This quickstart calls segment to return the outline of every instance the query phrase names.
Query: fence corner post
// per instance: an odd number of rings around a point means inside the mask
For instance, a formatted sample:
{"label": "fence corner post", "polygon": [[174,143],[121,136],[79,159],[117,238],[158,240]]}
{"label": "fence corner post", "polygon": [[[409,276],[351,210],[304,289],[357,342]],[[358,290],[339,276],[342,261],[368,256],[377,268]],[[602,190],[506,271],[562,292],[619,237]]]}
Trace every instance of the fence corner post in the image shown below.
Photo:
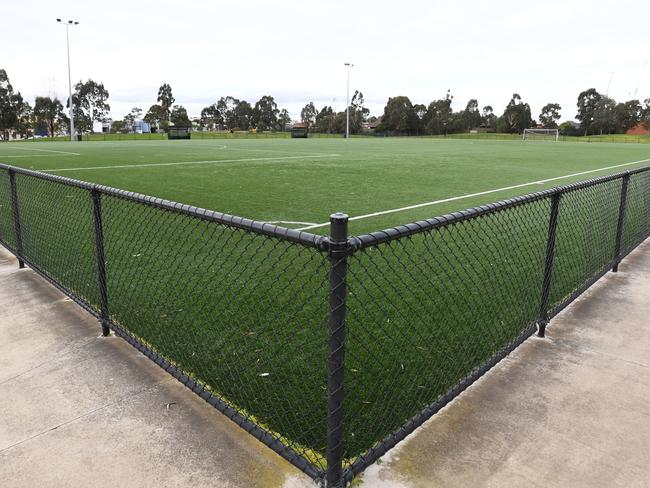
{"label": "fence corner post", "polygon": [[106,266],[104,250],[104,242],[101,203],[101,192],[95,187],[90,190],[93,206],[93,216],[95,232],[95,242],[97,266],[98,278],[98,287],[100,302],[100,316],[99,320],[102,328],[102,335],[105,337],[111,333],[108,324],[109,315],[106,270]]}
{"label": "fence corner post", "polygon": [[617,272],[621,257],[621,243],[626,214],[627,195],[630,177],[629,170],[623,177],[620,197],[618,221],[616,234],[615,249],[613,272]]}
{"label": "fence corner post", "polygon": [[18,260],[20,270],[26,266],[22,258],[23,256],[23,251],[22,234],[18,199],[18,195],[15,175],[15,171],[12,169],[8,169],[9,179],[10,179],[11,199],[12,210],[16,249],[16,255]]}
{"label": "fence corner post", "polygon": [[347,259],[349,254],[348,239],[348,215],[341,213],[335,213],[330,216],[330,230],[329,253],[330,265],[329,278],[330,288],[329,301],[330,305],[329,318],[328,358],[327,362],[328,376],[327,459],[326,484],[327,488],[340,488],[344,485],[343,472],[343,458],[344,446],[343,442],[344,396],[345,321],[347,292]]}
{"label": "fence corner post", "polygon": [[557,224],[559,211],[559,205],[562,194],[559,190],[552,197],[551,208],[548,231],[545,265],[542,288],[541,302],[540,307],[538,323],[538,337],[545,337],[545,329],[548,323],[548,307],[550,296],[550,292],[555,254],[555,248]]}

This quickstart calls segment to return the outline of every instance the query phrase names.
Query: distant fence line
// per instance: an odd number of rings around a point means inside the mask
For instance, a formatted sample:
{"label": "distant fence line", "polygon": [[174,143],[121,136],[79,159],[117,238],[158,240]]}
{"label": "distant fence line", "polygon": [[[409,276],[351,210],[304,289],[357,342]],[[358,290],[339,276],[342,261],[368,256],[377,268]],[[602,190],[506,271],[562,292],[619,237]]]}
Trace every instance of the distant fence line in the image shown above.
{"label": "distant fence line", "polygon": [[650,167],[605,176],[358,236],[348,236],[346,214],[332,214],[330,236],[322,236],[80,181],[0,164],[0,243],[30,267],[100,320],[104,336],[113,330],[221,412],[318,482],[330,487],[342,487],[450,401],[536,331],[543,337],[548,321],[608,271],[616,271],[621,260],[650,235]]}
{"label": "distant fence line", "polygon": [[[286,139],[291,138],[291,132],[244,132],[236,131],[232,132],[224,131],[192,131],[191,138],[200,140],[209,139]],[[81,138],[81,142],[132,141],[145,140],[169,140],[166,133],[159,132],[157,133],[98,133],[82,134]],[[69,136],[56,136],[54,137],[44,137],[21,139],[15,141],[32,142],[70,142]],[[343,134],[332,134],[311,132],[309,137],[318,138],[342,138]]]}
{"label": "distant fence line", "polygon": [[[367,132],[367,133],[351,135],[352,138],[394,137],[405,137],[442,139],[501,140],[522,141],[522,134],[494,133],[455,133],[444,135],[403,135]],[[224,131],[193,131],[190,138],[199,140],[212,139],[286,139],[291,137],[291,132],[248,132],[236,131],[232,132]],[[650,143],[650,136],[618,134],[616,135],[608,135],[572,136],[560,135],[558,140],[562,142],[607,143],[622,143],[645,144]],[[167,140],[167,133],[92,133],[82,135],[82,142],[150,140]],[[21,140],[27,142],[69,142],[69,136],[31,138]],[[325,133],[310,131],[309,138],[342,138],[344,134],[332,133]]]}
{"label": "distant fence line", "polygon": [[[650,135],[645,136],[641,135],[613,134],[615,135],[599,135],[577,136],[559,135],[558,141],[565,142],[575,142],[596,143],[600,142],[615,143],[632,143],[639,144],[650,143]],[[491,140],[522,140],[522,134],[483,133],[471,134],[465,133],[451,134],[447,136],[435,136],[438,137],[445,137],[466,139]],[[555,137],[549,138],[549,143]]]}

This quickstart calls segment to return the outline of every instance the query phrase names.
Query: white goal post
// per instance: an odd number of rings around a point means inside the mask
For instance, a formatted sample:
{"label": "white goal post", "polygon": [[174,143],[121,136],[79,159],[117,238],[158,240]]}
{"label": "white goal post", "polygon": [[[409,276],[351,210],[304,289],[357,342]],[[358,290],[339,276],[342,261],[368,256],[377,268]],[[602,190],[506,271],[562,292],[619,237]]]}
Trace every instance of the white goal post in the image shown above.
{"label": "white goal post", "polygon": [[559,129],[550,129],[532,128],[528,128],[523,130],[523,140],[550,140],[559,141]]}

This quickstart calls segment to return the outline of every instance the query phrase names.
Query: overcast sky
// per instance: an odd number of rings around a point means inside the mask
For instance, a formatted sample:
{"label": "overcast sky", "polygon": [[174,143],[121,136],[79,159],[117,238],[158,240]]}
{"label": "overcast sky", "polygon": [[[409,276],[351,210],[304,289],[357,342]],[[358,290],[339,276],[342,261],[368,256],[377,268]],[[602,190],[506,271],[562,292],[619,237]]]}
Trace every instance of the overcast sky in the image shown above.
{"label": "overcast sky", "polygon": [[515,91],[531,105],[534,119],[547,101],[562,104],[562,120],[574,118],[577,94],[590,86],[605,94],[613,71],[608,94],[619,101],[650,98],[650,0],[539,1],[417,0],[226,1],[218,0],[97,1],[89,0],[2,0],[0,11],[0,67],[6,70],[15,89],[28,99],[53,93],[65,101],[68,92],[64,27],[54,21],[58,17],[80,21],[71,33],[72,82],[89,78],[103,82],[109,92],[113,118],[120,118],[135,105],[147,110],[156,100],[157,88],[164,82],[171,84],[176,103],[184,105],[192,117],[222,96],[231,95],[254,103],[261,95],[272,94],[280,108],[287,108],[295,119],[299,117],[300,108],[313,99],[319,110],[326,104],[345,109],[346,83],[344,61],[354,62],[350,89],[362,91],[372,115],[380,115],[389,96],[408,95],[413,103],[428,103],[452,90],[455,110],[463,109],[469,98],[477,98],[481,107],[490,103],[499,115]]}

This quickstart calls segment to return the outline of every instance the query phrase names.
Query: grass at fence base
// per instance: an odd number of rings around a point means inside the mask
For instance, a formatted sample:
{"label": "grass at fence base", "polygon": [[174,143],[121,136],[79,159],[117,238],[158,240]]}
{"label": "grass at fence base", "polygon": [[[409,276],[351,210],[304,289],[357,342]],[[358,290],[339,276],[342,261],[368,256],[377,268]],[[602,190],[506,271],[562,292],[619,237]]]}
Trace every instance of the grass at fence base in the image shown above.
{"label": "grass at fence base", "polygon": [[226,395],[222,392],[210,385],[203,383],[203,380],[193,372],[185,368],[183,364],[177,363],[172,359],[166,358],[158,349],[157,344],[147,342],[147,340],[129,331],[129,328],[123,324],[117,323],[121,331],[137,341],[153,353],[165,358],[168,363],[176,368],[181,370],[191,379],[203,385],[204,389],[214,396],[218,398],[225,404],[236,411],[255,424],[263,429],[273,437],[287,446],[290,446],[298,453],[314,466],[323,468],[324,470],[327,466],[326,456],[308,447],[297,444],[295,440],[284,436],[279,432],[273,430],[272,426],[266,424],[264,420],[257,417],[256,415],[240,405],[231,402]]}

